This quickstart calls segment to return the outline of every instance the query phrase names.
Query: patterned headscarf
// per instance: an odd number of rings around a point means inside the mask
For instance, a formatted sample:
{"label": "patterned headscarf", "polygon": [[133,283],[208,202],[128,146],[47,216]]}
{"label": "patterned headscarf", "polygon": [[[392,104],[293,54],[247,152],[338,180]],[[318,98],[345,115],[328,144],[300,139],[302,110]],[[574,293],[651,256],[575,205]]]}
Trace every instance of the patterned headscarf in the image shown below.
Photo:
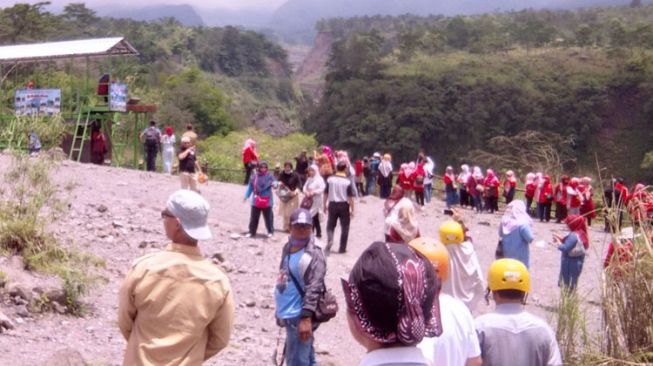
{"label": "patterned headscarf", "polygon": [[439,301],[438,297],[441,284],[430,262],[407,245],[376,242],[370,245],[361,255],[354,266],[347,281],[342,278],[342,284],[350,317],[361,334],[372,341],[385,345],[399,344],[409,346],[416,345],[425,337],[439,336],[442,332]]}

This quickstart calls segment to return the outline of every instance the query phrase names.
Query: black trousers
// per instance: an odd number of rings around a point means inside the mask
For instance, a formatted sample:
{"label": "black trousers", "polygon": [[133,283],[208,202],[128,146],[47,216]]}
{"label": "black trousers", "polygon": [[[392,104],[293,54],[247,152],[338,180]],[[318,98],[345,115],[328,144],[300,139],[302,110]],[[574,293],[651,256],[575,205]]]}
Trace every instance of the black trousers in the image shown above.
{"label": "black trousers", "polygon": [[416,189],[415,194],[416,198],[416,202],[421,206],[424,206],[424,191],[417,191]]}
{"label": "black trousers", "polygon": [[526,197],[526,205],[527,213],[531,216],[533,216],[533,212],[531,208],[533,202],[533,198]]}
{"label": "black trousers", "polygon": [[551,217],[550,212],[551,214],[551,208],[552,202],[547,202],[549,203],[537,203],[538,217],[541,222],[544,221],[549,222]]}
{"label": "black trousers", "polygon": [[314,216],[313,217],[312,222],[313,220],[313,227],[315,231],[317,239],[321,237],[321,225],[319,219],[319,213]]}
{"label": "black trousers", "polygon": [[158,146],[156,145],[145,145],[146,159],[146,165],[147,171],[156,171],[156,158],[158,151]]}
{"label": "black trousers", "polygon": [[512,202],[514,198],[515,194],[515,189],[516,188],[512,187],[511,188],[505,195],[505,199],[506,205]]}
{"label": "black trousers", "polygon": [[562,204],[558,202],[556,202],[556,214],[555,212],[556,222],[558,223],[564,220],[567,216],[567,209],[565,204]]}
{"label": "black trousers", "polygon": [[342,253],[346,251],[350,222],[350,213],[349,211],[350,207],[348,202],[329,202],[328,207],[328,217],[326,231],[327,229],[327,244],[326,251],[329,252],[333,244],[334,231],[338,220],[340,220],[341,232],[339,250]]}
{"label": "black trousers", "polygon": [[498,197],[494,196],[489,196],[485,198],[486,203],[485,208],[485,210],[490,212],[491,213],[495,213],[493,212],[498,211]]}
{"label": "black trousers", "polygon": [[247,185],[248,185],[250,180],[251,174],[253,170],[253,164],[251,163],[244,163],[245,173],[245,177],[244,184]]}
{"label": "black trousers", "polygon": [[465,207],[469,205],[471,205],[471,202],[470,197],[467,190],[465,189],[459,189],[459,200],[461,207]]}
{"label": "black trousers", "polygon": [[261,213],[263,213],[264,220],[268,235],[269,234],[274,234],[273,223],[272,209],[271,207],[260,209],[254,206],[251,206],[250,220],[249,225],[249,232],[251,236],[255,236],[258,226]]}

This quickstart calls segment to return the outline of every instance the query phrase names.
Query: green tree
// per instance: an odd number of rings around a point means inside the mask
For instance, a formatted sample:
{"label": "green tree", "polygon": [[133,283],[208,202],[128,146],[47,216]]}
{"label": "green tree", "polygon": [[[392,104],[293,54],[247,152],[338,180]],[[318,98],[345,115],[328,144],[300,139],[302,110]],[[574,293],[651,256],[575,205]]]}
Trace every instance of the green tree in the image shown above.
{"label": "green tree", "polygon": [[5,44],[9,43],[14,44],[18,42],[33,41],[33,40],[42,39],[44,35],[47,35],[54,22],[52,14],[43,10],[46,6],[50,5],[50,2],[40,2],[33,4],[28,4],[20,3],[13,6],[2,9],[0,13],[0,42]]}
{"label": "green tree", "polygon": [[[200,132],[205,135],[220,134],[225,134],[232,130],[234,126],[230,115],[226,110],[227,99],[220,90],[209,82],[198,68],[194,67],[185,70],[178,75],[171,76],[165,84],[166,91],[161,109],[171,115],[160,115],[159,119],[171,121],[172,124],[181,125],[186,122],[192,122],[196,124]],[[192,121],[175,121],[170,119],[184,117],[192,115]]]}

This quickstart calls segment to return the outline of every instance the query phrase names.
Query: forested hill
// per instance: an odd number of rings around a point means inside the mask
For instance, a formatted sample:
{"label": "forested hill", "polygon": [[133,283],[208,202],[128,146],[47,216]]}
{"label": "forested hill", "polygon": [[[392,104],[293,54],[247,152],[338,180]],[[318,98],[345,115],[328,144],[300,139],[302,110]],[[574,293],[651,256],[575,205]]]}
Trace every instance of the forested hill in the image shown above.
{"label": "forested hill", "polygon": [[318,31],[327,32],[334,38],[323,100],[305,123],[307,129],[316,133],[319,141],[350,149],[356,155],[382,150],[393,151],[398,161],[412,159],[421,147],[433,155],[442,165],[473,161],[497,169],[511,168],[520,170],[543,169],[556,173],[561,167],[596,176],[595,155],[610,174],[623,175],[631,179],[652,180],[653,152],[645,156],[653,148],[653,6],[570,11],[525,11],[464,17],[369,17],[329,20],[318,23]]}
{"label": "forested hill", "polygon": [[[296,102],[297,98],[292,86],[290,68],[285,50],[259,33],[231,27],[184,27],[176,20],[169,18],[148,22],[98,16],[82,3],[68,4],[59,16],[46,10],[47,3],[20,4],[0,9],[0,44],[18,44],[100,37],[123,36],[139,51],[139,56],[112,61],[113,79],[129,81],[130,95],[141,99],[143,103],[157,104],[159,108],[155,118],[165,124],[180,128],[188,122],[194,122],[204,136],[220,133],[224,134],[234,129],[249,126],[261,115],[277,119],[289,129],[293,123],[297,125]],[[2,86],[7,91],[26,84],[28,80],[35,80],[40,87],[61,87],[65,105],[70,106],[81,82],[70,82],[70,74],[81,78],[87,73],[83,70],[50,69],[42,65],[22,65],[16,75],[4,80]],[[98,61],[90,75],[99,75],[109,69],[109,59]],[[12,108],[12,93],[3,93],[5,99],[0,107]]]}

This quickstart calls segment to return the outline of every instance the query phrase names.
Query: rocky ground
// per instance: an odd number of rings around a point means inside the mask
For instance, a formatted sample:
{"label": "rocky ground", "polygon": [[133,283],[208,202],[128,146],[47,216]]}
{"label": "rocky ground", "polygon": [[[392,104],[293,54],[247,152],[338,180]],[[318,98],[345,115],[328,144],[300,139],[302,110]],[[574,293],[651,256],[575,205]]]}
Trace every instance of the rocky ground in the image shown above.
{"label": "rocky ground", "polygon": [[[166,242],[159,214],[169,194],[179,187],[178,177],[115,168],[86,165],[64,160],[54,174],[54,178],[69,197],[70,210],[63,220],[51,228],[57,236],[79,249],[103,257],[107,263],[101,274],[107,280],[96,287],[83,300],[88,309],[83,317],[75,317],[55,312],[36,314],[26,311],[23,297],[35,296],[34,290],[42,291],[57,283],[56,279],[23,271],[20,258],[0,258],[0,270],[8,274],[8,283],[0,293],[0,309],[16,327],[0,335],[1,365],[41,365],[68,364],[121,365],[125,342],[116,325],[117,295],[120,284],[131,262],[143,254],[161,249]],[[281,248],[288,234],[277,232],[272,239],[242,237],[248,223],[249,207],[243,200],[245,187],[237,185],[212,182],[202,187],[202,193],[212,205],[209,221],[215,238],[200,245],[206,258],[214,258],[230,277],[237,304],[235,328],[228,348],[209,361],[207,365],[270,365],[277,343],[278,329],[274,321],[273,287]],[[557,283],[559,267],[559,252],[544,242],[551,240],[552,232],[564,233],[563,225],[538,223],[533,226],[537,243],[531,246],[532,293],[529,298],[528,309],[554,323],[554,309],[559,298]],[[328,260],[327,286],[331,287],[344,305],[338,279],[347,276],[357,257],[372,241],[382,239],[382,201],[376,198],[366,198],[359,202],[352,224],[348,252],[343,255],[334,254]],[[315,334],[319,365],[350,365],[358,363],[364,352],[350,335],[342,310],[335,319],[319,328]],[[590,233],[592,244],[580,282],[580,293],[584,295],[586,314],[591,323],[598,324],[599,312],[598,301],[601,257],[608,238],[595,226]],[[465,211],[482,267],[486,271],[493,258],[500,214],[475,214]],[[444,220],[442,199],[437,199],[420,212],[419,218],[422,235],[435,236],[439,224]],[[0,155],[0,171],[5,171],[10,158]],[[483,304],[475,311],[476,315],[491,311],[492,307]],[[281,226],[277,216],[276,227]]]}

